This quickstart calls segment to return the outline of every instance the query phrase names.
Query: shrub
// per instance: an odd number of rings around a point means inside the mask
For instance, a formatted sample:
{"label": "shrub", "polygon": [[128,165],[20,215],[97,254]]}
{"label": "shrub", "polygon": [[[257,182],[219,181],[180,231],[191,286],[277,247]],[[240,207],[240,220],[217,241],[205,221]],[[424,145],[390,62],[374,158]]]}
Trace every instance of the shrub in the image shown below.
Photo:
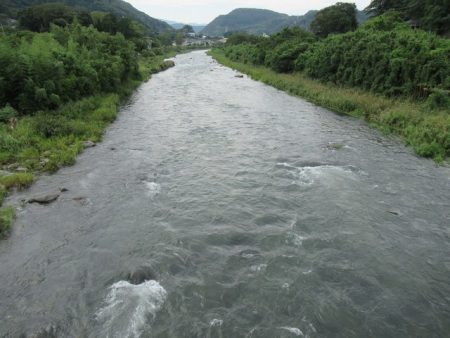
{"label": "shrub", "polygon": [[0,122],[6,123],[10,121],[12,118],[16,118],[18,115],[17,111],[8,104],[6,106],[0,109]]}

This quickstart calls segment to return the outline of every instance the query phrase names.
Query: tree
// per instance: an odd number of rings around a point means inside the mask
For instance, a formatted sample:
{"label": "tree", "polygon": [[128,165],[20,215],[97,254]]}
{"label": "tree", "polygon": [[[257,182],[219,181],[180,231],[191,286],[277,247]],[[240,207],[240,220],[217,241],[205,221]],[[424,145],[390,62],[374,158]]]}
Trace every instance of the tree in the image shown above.
{"label": "tree", "polygon": [[450,0],[373,0],[365,10],[367,12],[376,15],[381,15],[390,11],[397,11],[403,19],[408,21],[411,20],[415,21],[417,25],[427,30],[431,30],[440,34],[447,34],[450,30]]}
{"label": "tree", "polygon": [[336,33],[344,33],[350,31],[354,31],[358,26],[356,14],[357,14],[356,5],[348,3],[337,3],[335,5],[325,8],[318,12],[310,27],[313,32],[319,37],[326,37],[331,34]]}
{"label": "tree", "polygon": [[181,31],[185,33],[186,34],[191,33],[195,33],[195,32],[192,26],[190,25],[184,25],[181,29]]}
{"label": "tree", "polygon": [[32,31],[39,32],[49,32],[51,24],[55,24],[59,26],[66,26],[72,23],[76,20],[82,25],[85,26],[92,24],[92,19],[89,13],[60,3],[49,3],[30,7],[19,13],[19,21],[21,26]]}

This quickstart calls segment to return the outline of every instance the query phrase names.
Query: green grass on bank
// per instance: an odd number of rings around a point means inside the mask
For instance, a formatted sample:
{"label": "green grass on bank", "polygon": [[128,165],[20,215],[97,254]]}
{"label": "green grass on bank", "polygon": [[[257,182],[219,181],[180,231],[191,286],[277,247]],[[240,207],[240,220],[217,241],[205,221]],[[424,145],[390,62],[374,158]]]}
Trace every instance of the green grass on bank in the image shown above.
{"label": "green grass on bank", "polygon": [[431,158],[440,163],[450,156],[450,112],[445,110],[434,110],[424,103],[402,100],[396,100],[373,94],[369,92],[352,88],[345,88],[319,82],[300,73],[288,74],[277,73],[265,67],[235,62],[228,59],[220,49],[213,49],[209,54],[222,64],[247,74],[252,78],[294,95],[299,96],[311,102],[337,112],[363,118],[371,125],[378,128],[384,132],[399,135],[404,139],[407,145],[411,146],[418,155]]}
{"label": "green grass on bank", "polygon": [[[120,92],[96,95],[66,104],[54,111],[40,111],[32,115],[21,118],[15,123],[0,123],[0,167],[5,171],[0,171],[0,206],[11,189],[23,189],[28,187],[33,183],[35,174],[46,172],[54,172],[62,167],[74,164],[77,156],[83,151],[85,141],[89,140],[95,142],[100,141],[106,127],[115,120],[121,103],[140,85],[143,81],[131,80],[122,85]],[[142,80],[146,80],[153,74],[173,66],[173,62],[163,61],[168,57],[173,56],[174,52],[162,56],[160,55],[148,58],[141,58],[139,64]],[[14,218],[14,208],[7,207],[0,209],[0,236],[9,230]]]}
{"label": "green grass on bank", "polygon": [[12,207],[8,207],[0,209],[0,238],[6,236],[9,232],[15,219],[15,209]]}

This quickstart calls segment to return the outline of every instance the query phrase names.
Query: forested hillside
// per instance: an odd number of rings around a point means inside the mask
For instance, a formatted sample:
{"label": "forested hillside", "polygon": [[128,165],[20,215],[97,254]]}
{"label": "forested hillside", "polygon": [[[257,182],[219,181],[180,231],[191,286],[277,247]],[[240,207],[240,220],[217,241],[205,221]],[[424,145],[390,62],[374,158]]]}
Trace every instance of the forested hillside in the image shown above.
{"label": "forested hillside", "polygon": [[[249,8],[234,9],[230,14],[220,16],[215,19],[203,29],[202,33],[209,36],[223,36],[235,32],[244,32],[256,35],[268,34],[270,35],[278,32],[287,27],[299,27],[308,30],[315,17],[318,12],[317,10],[312,10],[301,16],[292,16],[268,10]],[[367,15],[362,12],[358,12],[357,19],[361,24],[367,20]]]}
{"label": "forested hillside", "polygon": [[135,8],[127,2],[120,0],[98,0],[94,1],[86,0],[61,0],[57,1],[39,0],[2,0],[0,7],[0,13],[8,13],[9,15],[16,16],[18,12],[28,7],[46,3],[54,3],[59,2],[74,7],[79,7],[89,12],[94,11],[100,11],[112,13],[119,17],[126,17],[140,22],[153,32],[159,32],[172,29],[170,25],[163,21],[151,17]]}

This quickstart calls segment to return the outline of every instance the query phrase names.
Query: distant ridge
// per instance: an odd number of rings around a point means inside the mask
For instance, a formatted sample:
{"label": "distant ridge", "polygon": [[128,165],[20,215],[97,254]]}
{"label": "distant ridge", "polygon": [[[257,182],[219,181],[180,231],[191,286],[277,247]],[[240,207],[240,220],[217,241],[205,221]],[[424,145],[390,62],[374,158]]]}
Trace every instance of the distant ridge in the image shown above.
{"label": "distant ridge", "polygon": [[184,27],[185,25],[189,25],[193,27],[194,31],[194,32],[198,33],[203,30],[206,26],[206,24],[188,23],[187,24],[169,20],[163,20],[167,23],[173,28],[176,29],[180,29]]}
{"label": "distant ridge", "polygon": [[172,30],[172,27],[164,21],[153,18],[143,12],[139,11],[126,1],[120,0],[59,0],[54,1],[36,0],[1,0],[0,12],[5,12],[10,15],[27,7],[47,3],[56,3],[54,2],[64,3],[70,6],[79,7],[89,11],[101,11],[110,12],[121,17],[126,17],[140,22],[153,32],[160,32],[168,30]]}
{"label": "distant ridge", "polygon": [[[244,8],[240,8],[234,10],[228,14],[218,16],[201,31],[202,34],[214,37],[217,36],[223,36],[230,33],[239,31],[257,35],[267,34],[271,35],[287,27],[297,26],[308,30],[310,25],[318,11],[314,10],[308,11],[305,15],[299,16],[293,16],[264,9]],[[363,22],[367,20],[367,16],[362,12],[358,12],[358,21]]]}

